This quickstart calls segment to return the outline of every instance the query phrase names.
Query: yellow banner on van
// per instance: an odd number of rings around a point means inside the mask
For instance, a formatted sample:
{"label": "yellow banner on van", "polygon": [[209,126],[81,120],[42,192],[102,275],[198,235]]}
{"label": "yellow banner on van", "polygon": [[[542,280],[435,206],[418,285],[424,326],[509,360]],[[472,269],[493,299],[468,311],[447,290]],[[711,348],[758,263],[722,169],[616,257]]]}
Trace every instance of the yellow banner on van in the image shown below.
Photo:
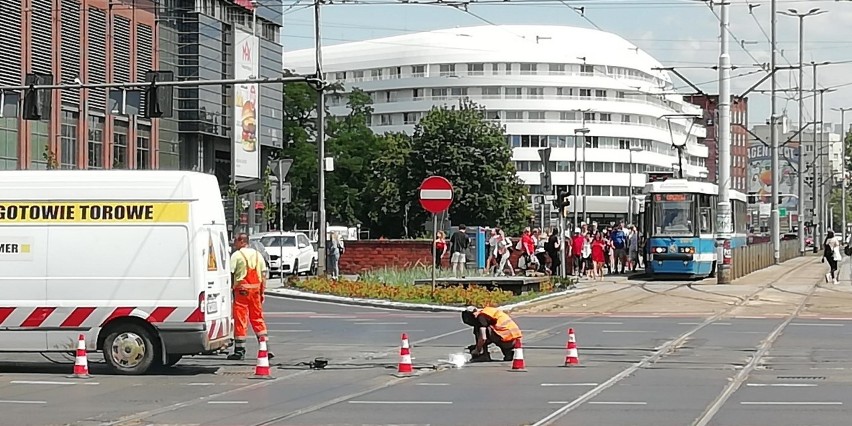
{"label": "yellow banner on van", "polygon": [[189,203],[183,202],[89,202],[79,203],[57,202],[14,202],[12,203],[0,203],[0,224],[21,223],[87,223],[91,224],[110,223],[184,223],[189,221]]}

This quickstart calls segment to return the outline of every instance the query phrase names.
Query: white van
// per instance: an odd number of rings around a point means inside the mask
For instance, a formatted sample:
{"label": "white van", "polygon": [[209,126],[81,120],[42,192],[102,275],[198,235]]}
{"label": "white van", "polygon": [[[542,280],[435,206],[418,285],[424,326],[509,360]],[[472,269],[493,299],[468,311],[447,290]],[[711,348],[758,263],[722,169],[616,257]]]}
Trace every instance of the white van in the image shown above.
{"label": "white van", "polygon": [[228,346],[232,340],[231,289],[226,219],[216,177],[194,172],[164,171],[132,171],[44,170],[40,171],[0,171],[0,352],[74,352],[80,334],[85,335],[87,350],[102,350],[107,363],[119,374],[142,374],[153,366],[172,366],[185,355],[211,353]]}

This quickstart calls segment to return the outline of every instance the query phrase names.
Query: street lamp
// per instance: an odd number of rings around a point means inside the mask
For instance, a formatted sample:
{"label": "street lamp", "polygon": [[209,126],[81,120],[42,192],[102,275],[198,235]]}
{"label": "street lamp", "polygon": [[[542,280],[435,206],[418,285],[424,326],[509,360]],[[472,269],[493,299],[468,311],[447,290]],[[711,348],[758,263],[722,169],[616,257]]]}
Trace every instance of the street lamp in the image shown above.
{"label": "street lamp", "polygon": [[642,151],[642,148],[637,146],[630,146],[628,151],[629,153],[629,166],[628,173],[629,177],[628,190],[628,223],[633,223],[634,216],[633,209],[633,177],[634,171],[633,152],[638,152]]}
{"label": "street lamp", "polygon": [[841,112],[841,132],[840,136],[841,140],[841,151],[842,165],[841,169],[842,173],[841,178],[841,184],[842,188],[841,199],[842,227],[841,234],[843,241],[846,241],[847,217],[847,182],[847,163],[846,142],[847,130],[845,126],[845,113],[852,110],[852,108],[839,108],[832,108],[832,110]]}
{"label": "street lamp", "polygon": [[583,207],[584,219],[586,215],[586,136],[591,130],[585,127],[585,114],[583,117],[583,127],[574,130],[575,138],[575,143],[574,150],[575,148],[574,183],[574,228],[579,227],[578,214],[578,208],[577,199],[578,193],[577,191],[578,187],[577,158],[578,149],[577,145],[578,139],[577,134],[583,134],[582,140],[583,142],[582,157],[583,179]]}
{"label": "street lamp", "polygon": [[[798,129],[799,149],[798,170],[802,171],[804,163],[802,144],[803,114],[803,68],[804,70],[803,56],[804,17],[815,16],[820,14],[827,13],[818,8],[814,8],[806,13],[800,13],[795,9],[788,9],[788,11],[781,11],[780,14],[799,18],[799,70],[798,93]],[[798,218],[797,222],[798,228],[798,237],[800,248],[800,254],[804,256],[805,246],[804,211],[804,207],[801,202],[802,198],[797,202]],[[797,188],[800,195],[804,193],[804,173],[799,172],[797,178]]]}

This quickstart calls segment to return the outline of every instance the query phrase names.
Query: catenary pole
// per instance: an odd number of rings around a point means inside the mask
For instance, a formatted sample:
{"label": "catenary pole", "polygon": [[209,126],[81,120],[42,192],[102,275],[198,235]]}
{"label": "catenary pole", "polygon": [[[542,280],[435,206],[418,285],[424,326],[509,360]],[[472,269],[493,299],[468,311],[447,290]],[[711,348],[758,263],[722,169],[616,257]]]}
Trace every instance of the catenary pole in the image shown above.
{"label": "catenary pole", "polygon": [[717,284],[729,284],[731,280],[731,271],[730,244],[732,229],[732,216],[729,189],[730,189],[731,137],[730,122],[731,124],[730,105],[731,100],[729,40],[729,0],[724,0],[721,4],[719,75],[719,97],[718,106],[719,112],[718,153],[719,169],[717,220],[718,237],[717,242]]}
{"label": "catenary pole", "polygon": [[318,256],[317,275],[324,275],[326,270],[326,249],[327,231],[325,197],[325,112],[324,77],[322,63],[321,14],[321,8],[322,0],[315,0],[314,8],[315,28],[315,48],[317,88],[318,95],[317,108],[317,133],[318,185],[318,233],[317,237],[318,249]]}

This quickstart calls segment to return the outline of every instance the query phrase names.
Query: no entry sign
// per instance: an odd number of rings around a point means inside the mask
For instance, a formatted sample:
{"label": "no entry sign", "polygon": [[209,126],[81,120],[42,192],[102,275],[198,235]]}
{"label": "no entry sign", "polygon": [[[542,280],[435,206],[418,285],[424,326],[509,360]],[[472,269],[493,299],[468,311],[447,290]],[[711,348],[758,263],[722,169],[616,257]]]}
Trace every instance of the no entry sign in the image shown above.
{"label": "no entry sign", "polygon": [[423,208],[431,213],[436,214],[442,213],[450,207],[453,197],[453,189],[451,184],[446,178],[439,176],[431,176],[423,181],[420,187],[419,198],[421,204]]}

